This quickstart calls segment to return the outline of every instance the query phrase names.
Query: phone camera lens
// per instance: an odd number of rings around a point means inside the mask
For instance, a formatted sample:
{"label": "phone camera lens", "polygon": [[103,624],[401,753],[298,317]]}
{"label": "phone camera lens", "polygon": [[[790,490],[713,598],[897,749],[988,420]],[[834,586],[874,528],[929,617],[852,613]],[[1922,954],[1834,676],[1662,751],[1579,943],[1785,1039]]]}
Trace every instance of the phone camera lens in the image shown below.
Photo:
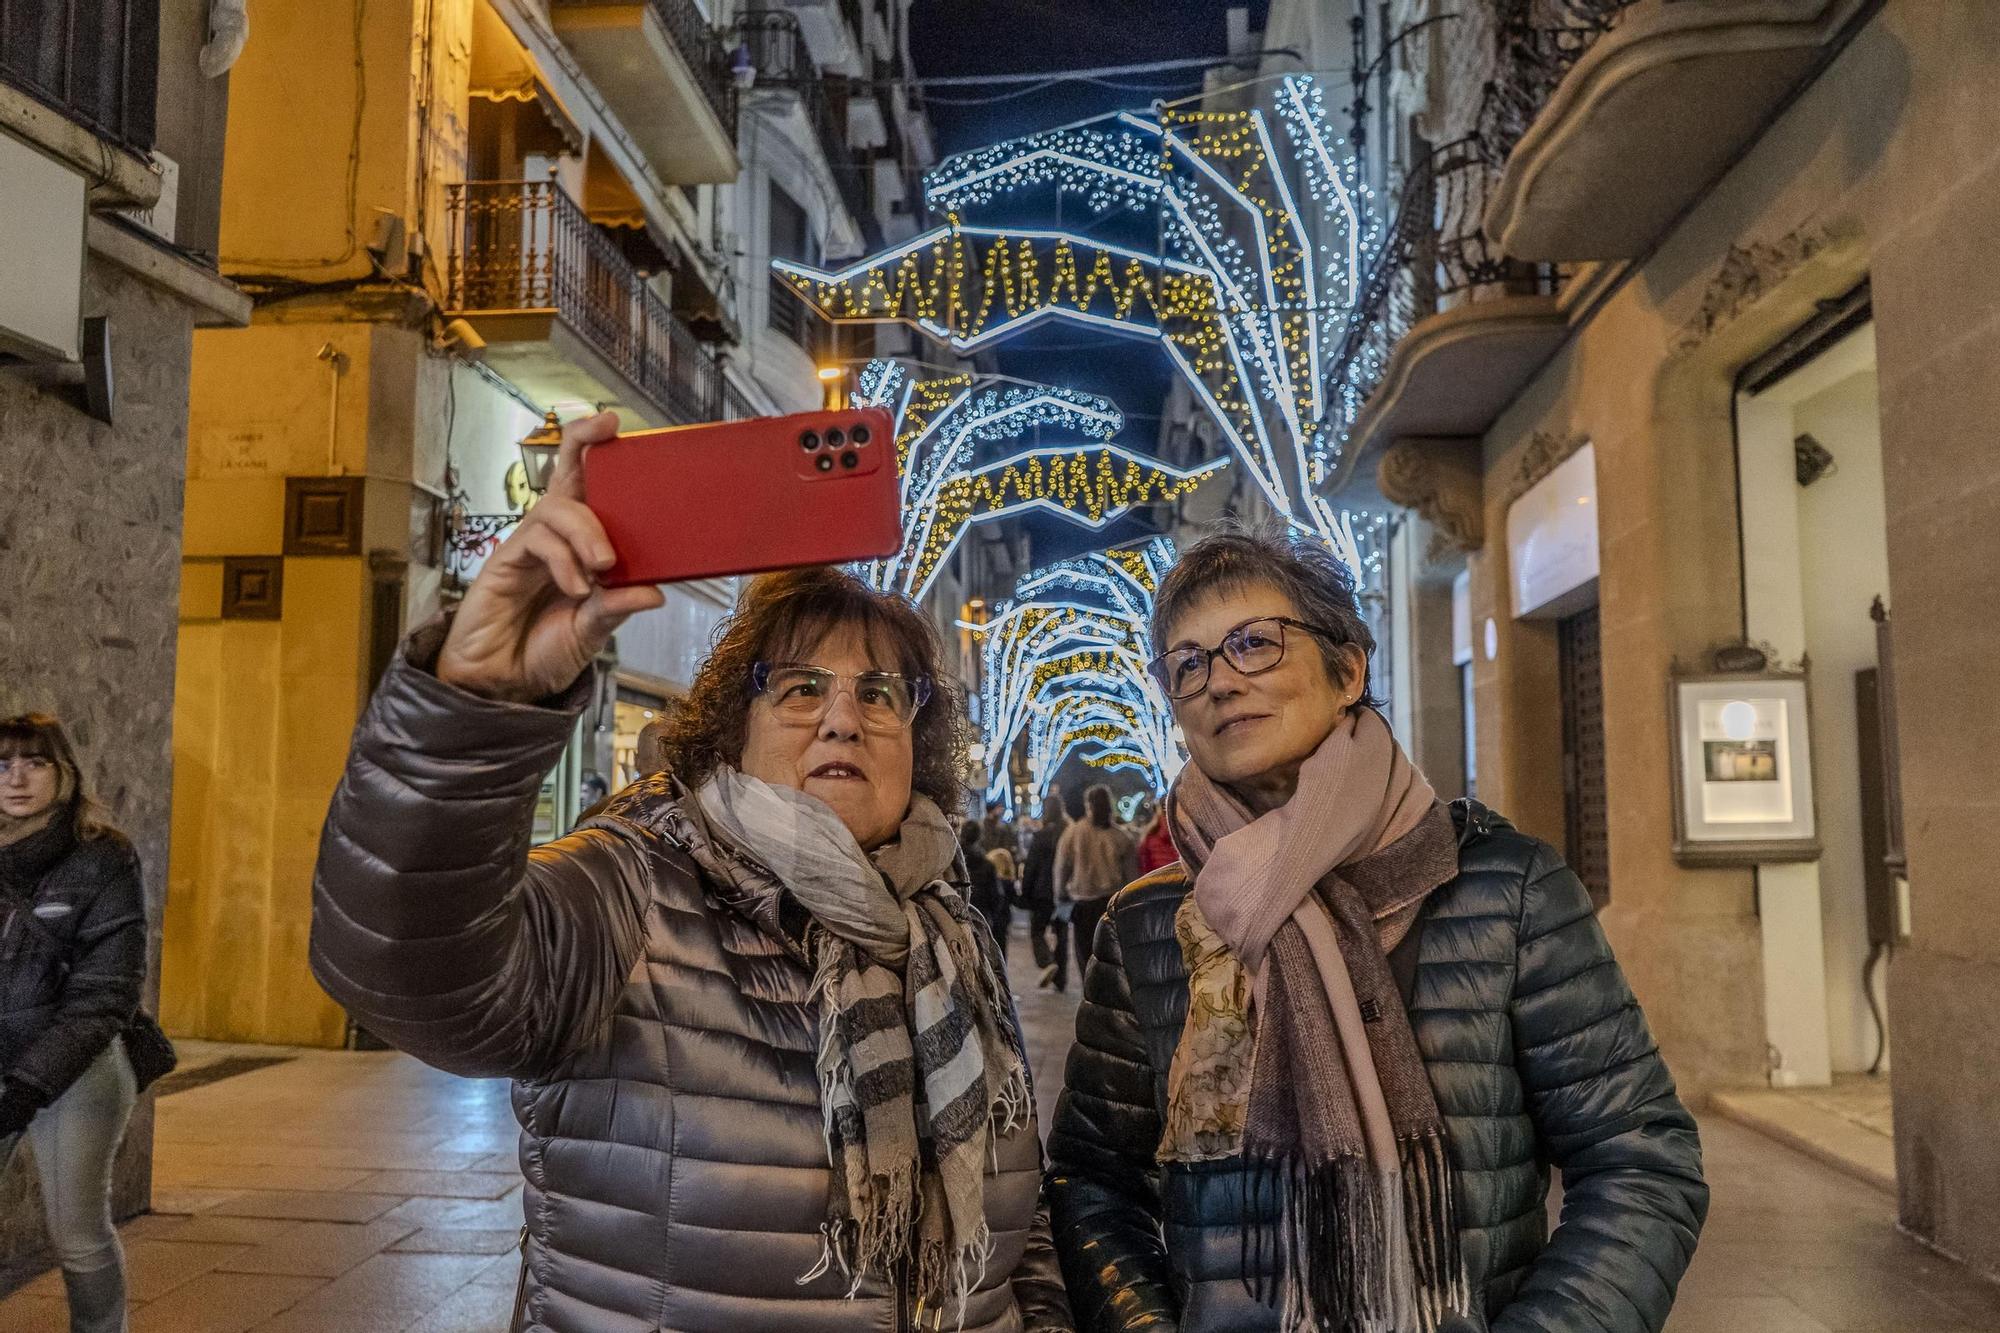
{"label": "phone camera lens", "polygon": [[844,468],[852,469],[859,465],[859,456],[854,451],[850,450],[841,455],[841,464]]}
{"label": "phone camera lens", "polygon": [[828,428],[825,434],[826,443],[829,448],[839,448],[845,443],[846,437],[839,427]]}
{"label": "phone camera lens", "polygon": [[872,432],[865,424],[857,424],[850,429],[849,436],[851,442],[857,446],[866,446],[872,440]]}
{"label": "phone camera lens", "polygon": [[831,454],[822,454],[815,461],[816,468],[821,472],[830,472],[834,466],[834,460]]}
{"label": "phone camera lens", "polygon": [[811,452],[819,448],[821,441],[820,437],[816,432],[808,430],[803,433],[800,438],[800,444],[802,449],[807,452]]}

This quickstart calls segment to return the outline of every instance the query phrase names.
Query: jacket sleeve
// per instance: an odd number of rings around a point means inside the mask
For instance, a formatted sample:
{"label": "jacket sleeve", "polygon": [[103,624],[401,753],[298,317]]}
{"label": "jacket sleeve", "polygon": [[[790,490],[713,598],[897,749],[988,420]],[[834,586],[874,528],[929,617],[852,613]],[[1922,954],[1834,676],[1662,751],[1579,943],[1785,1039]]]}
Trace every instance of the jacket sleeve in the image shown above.
{"label": "jacket sleeve", "polygon": [[1546,846],[1532,861],[1523,890],[1516,985],[1510,1007],[1518,1065],[1539,1142],[1562,1175],[1564,1194],[1560,1223],[1512,1301],[1496,1315],[1493,1333],[1659,1333],[1665,1324],[1678,1282],[1692,1257],[1709,1203],[1695,1122],[1676,1095],[1674,1083],[1592,910],[1584,885]]}
{"label": "jacket sleeve", "polygon": [[1163,1234],[1158,1172],[1154,1154],[1162,1128],[1153,1101],[1150,1067],[1142,1041],[1113,911],[1096,933],[1092,958],[1085,973],[1077,1030],[1049,1143],[1050,1163],[1048,1189],[1055,1239],[1079,1333],[1170,1333],[1179,1325]]}
{"label": "jacket sleeve", "polygon": [[54,1012],[39,1034],[25,1046],[4,1074],[4,1083],[33,1089],[44,1106],[68,1089],[130,1021],[139,1006],[147,956],[146,924],[139,861],[123,837],[109,835],[86,840],[74,855],[91,858],[99,885],[72,936],[68,973]]}
{"label": "jacket sleeve", "polygon": [[592,1038],[606,1021],[640,948],[643,905],[654,853],[637,839],[590,827],[531,851],[532,819],[541,781],[560,755],[591,684],[588,675],[546,708],[485,700],[445,684],[418,662],[433,661],[443,632],[436,624],[418,632],[388,671],[358,729],[326,820],[315,875],[310,963],[321,985],[374,1034],[440,1068],[466,1076],[540,1077]]}

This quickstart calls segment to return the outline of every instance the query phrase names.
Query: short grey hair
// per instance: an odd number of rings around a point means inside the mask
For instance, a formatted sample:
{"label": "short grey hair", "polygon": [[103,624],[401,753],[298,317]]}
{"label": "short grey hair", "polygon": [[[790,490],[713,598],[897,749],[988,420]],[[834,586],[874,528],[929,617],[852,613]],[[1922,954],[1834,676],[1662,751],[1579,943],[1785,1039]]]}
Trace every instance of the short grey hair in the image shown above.
{"label": "short grey hair", "polygon": [[1374,655],[1375,641],[1360,608],[1354,575],[1324,542],[1288,533],[1233,531],[1206,538],[1187,550],[1162,580],[1157,592],[1149,632],[1152,654],[1164,653],[1171,626],[1194,605],[1211,597],[1263,583],[1285,594],[1297,609],[1300,619],[1324,631],[1324,638],[1314,636],[1330,679],[1342,688],[1354,683],[1345,678],[1343,660],[1331,649],[1351,644],[1365,655],[1357,704],[1380,709],[1383,702],[1373,693],[1366,661]]}

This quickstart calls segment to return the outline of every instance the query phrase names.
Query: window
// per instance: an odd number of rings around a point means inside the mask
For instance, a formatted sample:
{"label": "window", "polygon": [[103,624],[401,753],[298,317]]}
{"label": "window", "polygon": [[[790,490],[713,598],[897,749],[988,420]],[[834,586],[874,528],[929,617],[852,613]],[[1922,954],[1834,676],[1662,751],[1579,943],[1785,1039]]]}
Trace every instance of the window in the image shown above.
{"label": "window", "polygon": [[[812,233],[810,219],[806,209],[773,181],[769,186],[769,251],[772,257],[816,264],[820,261],[819,245]],[[809,352],[815,351],[820,327],[813,313],[778,274],[772,272],[768,279],[768,325]]]}

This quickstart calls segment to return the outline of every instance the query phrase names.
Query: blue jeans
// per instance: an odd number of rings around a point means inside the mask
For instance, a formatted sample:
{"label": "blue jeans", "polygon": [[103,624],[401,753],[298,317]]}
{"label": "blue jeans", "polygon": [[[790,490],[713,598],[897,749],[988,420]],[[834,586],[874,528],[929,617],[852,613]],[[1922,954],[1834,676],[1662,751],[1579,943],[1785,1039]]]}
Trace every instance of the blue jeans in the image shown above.
{"label": "blue jeans", "polygon": [[72,1333],[127,1333],[124,1256],[110,1212],[111,1166],[136,1100],[135,1079],[121,1041],[115,1040],[62,1095],[36,1115],[24,1133],[0,1140],[0,1171],[5,1169],[23,1139],[29,1144],[40,1185],[49,1235],[61,1265],[69,1295]]}

